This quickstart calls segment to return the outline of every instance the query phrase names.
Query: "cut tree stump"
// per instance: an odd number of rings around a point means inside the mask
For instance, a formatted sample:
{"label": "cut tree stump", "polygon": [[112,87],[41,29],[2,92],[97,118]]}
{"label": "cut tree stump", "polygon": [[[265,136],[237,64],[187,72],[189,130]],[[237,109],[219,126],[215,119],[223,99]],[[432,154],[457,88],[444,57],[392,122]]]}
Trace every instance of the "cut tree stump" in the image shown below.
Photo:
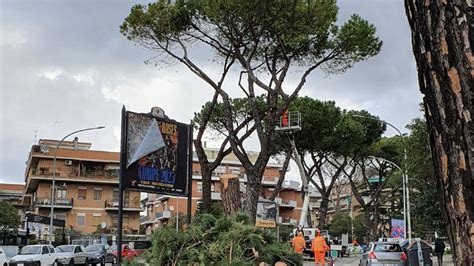
{"label": "cut tree stump", "polygon": [[227,216],[230,216],[239,211],[241,207],[240,184],[238,176],[234,174],[225,174],[220,177],[221,191],[221,197],[224,211]]}

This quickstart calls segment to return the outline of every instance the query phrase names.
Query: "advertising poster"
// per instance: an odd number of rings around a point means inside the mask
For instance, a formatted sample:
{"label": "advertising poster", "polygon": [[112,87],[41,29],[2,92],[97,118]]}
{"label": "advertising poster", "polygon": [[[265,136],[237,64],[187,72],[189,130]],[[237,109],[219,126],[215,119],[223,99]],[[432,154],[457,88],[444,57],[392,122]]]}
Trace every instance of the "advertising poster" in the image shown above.
{"label": "advertising poster", "polygon": [[255,226],[257,227],[274,228],[276,227],[277,205],[273,202],[269,202],[259,201],[257,205],[257,209],[256,222]]}
{"label": "advertising poster", "polygon": [[126,169],[123,176],[122,182],[124,189],[153,192],[161,194],[187,196],[188,173],[192,155],[189,151],[190,143],[192,139],[192,129],[190,125],[179,123],[175,121],[163,118],[156,117],[149,114],[141,114],[130,112],[126,112]]}
{"label": "advertising poster", "polygon": [[393,238],[400,238],[405,239],[406,232],[405,228],[404,221],[403,219],[393,219],[392,217],[391,222],[391,230],[390,237]]}

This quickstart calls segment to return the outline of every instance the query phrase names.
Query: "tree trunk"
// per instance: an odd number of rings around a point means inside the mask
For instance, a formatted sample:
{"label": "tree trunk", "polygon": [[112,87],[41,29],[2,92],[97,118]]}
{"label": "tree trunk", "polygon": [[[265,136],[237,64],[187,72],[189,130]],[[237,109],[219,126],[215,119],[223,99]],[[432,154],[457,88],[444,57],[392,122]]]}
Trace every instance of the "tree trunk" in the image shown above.
{"label": "tree trunk", "polygon": [[473,223],[474,215],[474,154],[472,145],[474,140],[474,125],[472,121],[474,117],[474,96],[473,92],[474,84],[474,57],[473,53],[474,39],[474,2],[465,0],[424,1],[418,0],[405,0],[406,13],[412,32],[412,44],[417,65],[420,90],[424,95],[424,108],[430,136],[431,149],[437,183],[437,188],[442,201],[442,210],[448,224],[448,234],[454,254],[454,261],[456,265],[470,265],[474,260],[474,227]]}
{"label": "tree trunk", "polygon": [[325,228],[327,213],[328,209],[329,197],[327,196],[322,195],[322,198],[319,211],[320,211],[320,215],[318,223],[318,227],[320,230]]}
{"label": "tree trunk", "polygon": [[201,168],[202,184],[202,200],[203,208],[204,212],[209,212],[211,209],[212,204],[211,193],[211,189],[212,183],[211,185],[212,179],[212,173],[207,166],[207,164],[200,164]]}
{"label": "tree trunk", "polygon": [[375,203],[373,206],[372,217],[372,224],[370,234],[370,239],[374,239],[372,240],[378,239],[379,226],[380,226],[379,203]]}
{"label": "tree trunk", "polygon": [[240,184],[239,179],[237,175],[229,174],[225,174],[220,177],[222,203],[224,208],[224,211],[227,216],[230,216],[239,211],[241,207],[240,190]]}
{"label": "tree trunk", "polygon": [[252,174],[247,174],[247,179],[248,177],[246,189],[245,210],[250,219],[250,224],[255,224],[257,208],[258,200],[260,194],[261,188],[261,182],[256,181],[254,176],[250,175]]}

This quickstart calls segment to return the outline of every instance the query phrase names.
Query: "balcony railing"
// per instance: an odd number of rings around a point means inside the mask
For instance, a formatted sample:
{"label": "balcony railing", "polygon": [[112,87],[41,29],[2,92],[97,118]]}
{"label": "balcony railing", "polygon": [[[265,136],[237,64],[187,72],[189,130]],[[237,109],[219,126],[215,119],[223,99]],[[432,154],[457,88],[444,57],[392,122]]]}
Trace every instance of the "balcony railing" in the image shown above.
{"label": "balcony railing", "polygon": [[221,200],[221,193],[219,192],[211,192],[211,200]]}
{"label": "balcony railing", "polygon": [[149,219],[151,218],[148,216],[143,216],[145,217],[140,217],[140,223],[141,225],[152,224],[153,222],[154,221]]}
{"label": "balcony railing", "polygon": [[171,217],[171,212],[169,211],[164,211],[156,213],[156,216],[155,216],[157,220],[167,219]]}
{"label": "balcony railing", "polygon": [[[72,208],[73,204],[73,198],[56,198],[55,201],[54,207],[57,208]],[[48,208],[51,207],[51,199],[49,198],[38,198],[35,205],[41,208],[48,207]]]}
{"label": "balcony railing", "polygon": [[[118,175],[109,171],[105,170],[87,171],[81,169],[80,173],[78,169],[73,168],[68,170],[56,170],[56,178],[68,178],[92,180],[118,180]],[[52,178],[53,174],[52,169],[48,168],[33,168],[31,173],[35,176],[48,177]]]}
{"label": "balcony railing", "polygon": [[292,225],[296,225],[297,223],[296,219],[292,219],[288,217],[278,217],[278,223],[283,224]]}
{"label": "balcony railing", "polygon": [[[119,202],[118,201],[110,200],[106,200],[104,204],[105,209],[108,210],[114,210],[112,211],[118,210],[119,204]],[[124,202],[123,205],[124,210],[133,210],[142,211],[140,204],[134,204],[130,202]]]}
{"label": "balcony railing", "polygon": [[282,200],[280,204],[280,207],[283,207],[296,208],[297,203],[295,202],[297,201],[291,200]]}

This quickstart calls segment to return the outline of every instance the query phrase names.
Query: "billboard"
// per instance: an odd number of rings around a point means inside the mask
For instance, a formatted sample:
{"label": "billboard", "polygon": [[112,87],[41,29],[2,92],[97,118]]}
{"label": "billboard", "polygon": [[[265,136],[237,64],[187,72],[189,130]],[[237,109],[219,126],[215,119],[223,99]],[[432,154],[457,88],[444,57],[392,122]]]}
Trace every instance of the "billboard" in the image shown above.
{"label": "billboard", "polygon": [[152,192],[162,194],[185,196],[187,195],[189,173],[192,162],[192,151],[190,150],[192,139],[192,126],[178,122],[169,119],[157,117],[150,114],[140,114],[127,111],[125,114],[125,137],[123,133],[122,135],[125,139],[125,149],[121,152],[125,153],[125,170],[122,176],[122,185],[124,189]]}
{"label": "billboard", "polygon": [[393,238],[400,238],[405,239],[406,237],[406,231],[404,221],[403,219],[396,219],[392,218],[391,221],[391,226],[390,237]]}
{"label": "billboard", "polygon": [[277,207],[276,203],[268,201],[269,202],[259,201],[257,205],[256,223],[255,226],[258,227],[275,228],[276,226],[277,211]]}

